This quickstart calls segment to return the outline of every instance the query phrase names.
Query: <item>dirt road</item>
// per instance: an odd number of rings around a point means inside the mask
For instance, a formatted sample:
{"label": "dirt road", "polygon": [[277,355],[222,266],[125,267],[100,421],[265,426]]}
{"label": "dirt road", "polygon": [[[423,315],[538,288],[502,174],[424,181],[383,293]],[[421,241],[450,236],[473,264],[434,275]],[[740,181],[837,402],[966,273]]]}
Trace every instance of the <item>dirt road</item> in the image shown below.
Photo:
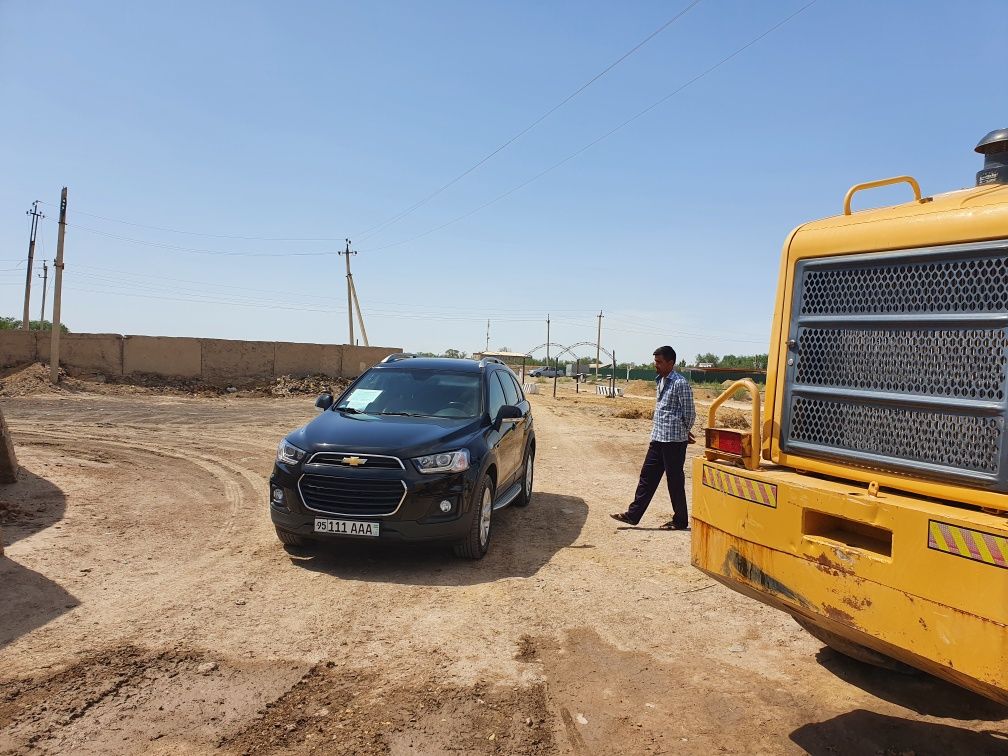
{"label": "dirt road", "polygon": [[278,437],[313,416],[312,399],[230,399],[76,394],[5,399],[2,404],[24,468],[21,483],[0,488],[0,514],[7,553],[0,561],[0,753],[470,753],[591,754],[616,753],[990,753],[1008,750],[1008,710],[934,679],[896,677],[838,657],[800,630],[789,618],[717,586],[689,565],[688,534],[656,530],[669,511],[661,493],[639,529],[620,528],[607,514],[625,508],[646,445],[648,421],[608,417],[609,406],[587,399],[533,397],[539,445],[535,496],[531,507],[496,514],[491,554],[477,564],[457,560],[443,549],[390,549],[355,543],[288,553],[275,539],[266,510],[266,483]]}

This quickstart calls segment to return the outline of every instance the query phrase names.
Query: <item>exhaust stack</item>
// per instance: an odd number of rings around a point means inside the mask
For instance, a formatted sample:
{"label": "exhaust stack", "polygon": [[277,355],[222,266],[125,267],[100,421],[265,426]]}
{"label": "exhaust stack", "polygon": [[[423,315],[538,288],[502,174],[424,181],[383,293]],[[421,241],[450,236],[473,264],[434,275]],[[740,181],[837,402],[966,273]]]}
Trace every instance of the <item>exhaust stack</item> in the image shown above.
{"label": "exhaust stack", "polygon": [[1008,129],[1001,129],[990,132],[982,138],[974,150],[979,153],[985,156],[984,168],[976,173],[976,185],[980,186],[996,184],[1008,184]]}

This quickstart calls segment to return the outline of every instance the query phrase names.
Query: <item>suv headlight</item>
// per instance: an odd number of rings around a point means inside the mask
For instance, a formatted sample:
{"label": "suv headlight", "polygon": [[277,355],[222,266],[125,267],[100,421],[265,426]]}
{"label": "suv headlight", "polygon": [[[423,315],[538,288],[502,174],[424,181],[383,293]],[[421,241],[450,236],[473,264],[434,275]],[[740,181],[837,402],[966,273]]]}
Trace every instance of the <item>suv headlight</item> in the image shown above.
{"label": "suv headlight", "polygon": [[276,458],[278,462],[293,465],[297,464],[303,460],[306,455],[306,452],[294,446],[285,440],[281,440],[278,446]]}
{"label": "suv headlight", "polygon": [[419,457],[412,460],[414,464],[421,473],[461,472],[468,469],[471,464],[468,449],[457,450]]}

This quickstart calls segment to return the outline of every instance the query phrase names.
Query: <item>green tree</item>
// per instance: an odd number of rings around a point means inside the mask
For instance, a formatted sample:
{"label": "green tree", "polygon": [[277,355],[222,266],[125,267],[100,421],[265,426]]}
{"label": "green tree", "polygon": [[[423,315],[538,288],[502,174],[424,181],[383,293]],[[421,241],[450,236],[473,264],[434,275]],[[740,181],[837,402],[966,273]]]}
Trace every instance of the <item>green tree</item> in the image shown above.
{"label": "green tree", "polygon": [[718,367],[720,363],[719,357],[712,353],[706,353],[704,354],[697,354],[695,358],[695,365],[705,364],[709,364],[715,367]]}
{"label": "green tree", "polygon": [[756,355],[726,355],[720,359],[718,366],[725,368],[733,368],[751,370],[761,370],[766,369],[768,361],[768,354],[758,354]]}
{"label": "green tree", "polygon": [[468,356],[466,352],[460,350],[454,349],[446,349],[443,356],[447,358],[465,359]]}
{"label": "green tree", "polygon": [[[21,318],[5,317],[0,316],[0,330],[17,330],[21,329],[23,322]],[[52,327],[52,323],[47,320],[29,320],[30,330],[37,331],[51,331]],[[70,332],[66,325],[61,323],[60,327],[61,333],[68,333]]]}

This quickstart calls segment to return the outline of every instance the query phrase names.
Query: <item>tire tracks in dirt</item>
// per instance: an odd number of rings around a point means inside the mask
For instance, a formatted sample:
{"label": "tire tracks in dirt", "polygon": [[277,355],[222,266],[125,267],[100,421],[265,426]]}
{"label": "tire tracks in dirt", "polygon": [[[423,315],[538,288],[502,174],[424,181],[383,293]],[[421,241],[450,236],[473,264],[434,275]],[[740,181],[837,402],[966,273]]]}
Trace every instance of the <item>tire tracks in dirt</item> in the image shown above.
{"label": "tire tracks in dirt", "polygon": [[[646,445],[648,422],[611,417],[612,404],[532,397],[538,438],[537,490],[530,508],[500,511],[490,555],[478,563],[459,563],[439,549],[379,547],[342,541],[296,554],[280,548],[269,522],[265,488],[275,439],[312,416],[309,407],[274,401],[171,400],[140,396],[124,400],[17,400],[8,416],[31,470],[67,492],[65,519],[15,542],[7,556],[70,590],[80,603],[0,650],[0,752],[27,753],[26,740],[36,734],[34,752],[262,753],[609,753],[747,751],[796,753],[794,732],[806,739],[840,734],[856,746],[878,743],[857,733],[857,713],[869,708],[884,723],[914,727],[926,716],[900,705],[908,699],[859,689],[816,662],[817,645],[786,617],[709,583],[689,565],[689,535],[618,526],[607,515],[626,507]],[[669,503],[661,489],[644,525],[662,523]],[[208,490],[204,500],[175,482],[188,475]],[[122,534],[148,514],[149,540]],[[992,729],[991,720],[960,725],[972,731]],[[942,744],[967,743],[949,729]],[[219,533],[187,532],[186,528],[224,527]],[[118,507],[126,510],[127,524],[109,516]],[[88,707],[66,725],[59,717]]]}

